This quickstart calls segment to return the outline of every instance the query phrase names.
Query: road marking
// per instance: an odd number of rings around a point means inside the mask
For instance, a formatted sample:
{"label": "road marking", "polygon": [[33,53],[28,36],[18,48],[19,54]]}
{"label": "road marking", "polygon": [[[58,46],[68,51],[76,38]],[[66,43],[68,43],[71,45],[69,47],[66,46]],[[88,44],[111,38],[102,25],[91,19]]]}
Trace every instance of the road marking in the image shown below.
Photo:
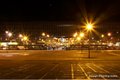
{"label": "road marking", "polygon": [[73,64],[71,64],[71,69],[72,79],[74,79],[74,75]]}
{"label": "road marking", "polygon": [[93,71],[97,73],[97,71],[91,67],[89,66],[91,65],[87,64],[85,65]]}
{"label": "road marking", "polygon": [[[102,70],[107,73],[111,73],[110,72],[100,67],[93,63],[94,66]],[[101,77],[105,80],[108,80],[104,78],[106,77]]]}
{"label": "road marking", "polygon": [[[115,67],[110,65],[111,64],[107,64],[105,65],[110,68],[107,69],[112,70],[116,71],[114,72],[120,73],[120,71],[118,69],[117,71]],[[101,65],[101,66],[105,67],[102,65]]]}
{"label": "road marking", "polygon": [[44,78],[47,74],[54,70],[58,65],[57,63],[51,70],[47,72],[42,76],[40,80]]}
{"label": "road marking", "polygon": [[111,73],[110,72],[100,67],[93,63],[94,66],[98,68],[107,73]]}
{"label": "road marking", "polygon": [[87,78],[88,80],[92,80],[90,78],[85,71],[81,66],[82,65],[78,64],[79,67],[83,72]]}
{"label": "road marking", "polygon": [[[86,66],[93,70],[93,71],[97,73],[97,71],[86,64]],[[100,77],[103,78],[104,80],[108,80],[104,78],[104,77]],[[93,62],[92,64],[94,64]],[[95,67],[96,67],[96,66],[95,65]]]}
{"label": "road marking", "polygon": [[108,54],[115,55],[116,56],[120,56],[119,54],[117,54],[109,52]]}

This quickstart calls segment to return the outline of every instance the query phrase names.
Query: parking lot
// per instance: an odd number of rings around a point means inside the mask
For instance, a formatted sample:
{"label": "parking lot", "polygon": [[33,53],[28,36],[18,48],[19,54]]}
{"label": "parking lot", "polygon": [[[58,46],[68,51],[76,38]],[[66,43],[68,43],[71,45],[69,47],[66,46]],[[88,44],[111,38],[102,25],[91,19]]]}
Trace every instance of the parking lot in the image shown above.
{"label": "parking lot", "polygon": [[120,56],[119,51],[110,51],[112,50],[104,51],[91,51],[91,57],[89,60],[87,50],[81,52],[80,50],[62,51],[46,51],[36,50],[38,51],[30,50],[21,50],[23,51],[15,50],[10,50],[6,51],[6,50],[4,51],[0,51],[0,79],[84,79],[88,80],[93,79],[104,79],[102,80],[109,79],[120,79],[120,68],[119,70],[120,62]]}

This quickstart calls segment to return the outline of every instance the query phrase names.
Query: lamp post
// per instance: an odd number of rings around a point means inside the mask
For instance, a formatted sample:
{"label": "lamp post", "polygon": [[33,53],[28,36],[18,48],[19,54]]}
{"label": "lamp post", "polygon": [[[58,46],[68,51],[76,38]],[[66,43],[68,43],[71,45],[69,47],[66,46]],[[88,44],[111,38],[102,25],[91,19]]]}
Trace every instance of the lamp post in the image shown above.
{"label": "lamp post", "polygon": [[[111,38],[112,34],[113,33],[108,32],[110,33],[107,33],[108,37],[108,43],[110,38]],[[110,39],[110,41],[111,41],[111,40]]]}
{"label": "lamp post", "polygon": [[86,25],[86,28],[88,32],[89,45],[88,48],[88,58],[90,58],[90,33],[93,28],[93,25],[89,23]]}
{"label": "lamp post", "polygon": [[28,42],[28,37],[27,36],[23,36],[23,40],[25,43],[25,49],[26,51],[27,40]]}
{"label": "lamp post", "polygon": [[11,32],[7,31],[5,31],[6,34],[9,39],[13,34]]}
{"label": "lamp post", "polygon": [[10,32],[7,34],[8,36],[10,42],[10,38],[11,38],[13,34]]}
{"label": "lamp post", "polygon": [[82,32],[80,34],[81,39],[82,38],[86,35]]}
{"label": "lamp post", "polygon": [[103,33],[101,36],[101,49],[103,49],[102,44],[104,36],[105,37]]}
{"label": "lamp post", "polygon": [[23,43],[22,41],[24,36],[21,34],[18,35],[19,39],[18,37],[18,41],[20,44],[24,44]]}
{"label": "lamp post", "polygon": [[74,39],[77,35],[78,35],[77,32],[73,34]]}
{"label": "lamp post", "polygon": [[81,52],[82,54],[82,49],[83,43],[83,39],[85,35],[82,31],[80,34],[81,39],[82,37],[81,42]]}
{"label": "lamp post", "polygon": [[[5,31],[5,32],[7,36],[6,40],[12,41],[9,39],[11,38],[13,34],[10,32],[9,31]],[[8,44],[8,50],[10,48]],[[8,54],[8,51],[7,52]]]}

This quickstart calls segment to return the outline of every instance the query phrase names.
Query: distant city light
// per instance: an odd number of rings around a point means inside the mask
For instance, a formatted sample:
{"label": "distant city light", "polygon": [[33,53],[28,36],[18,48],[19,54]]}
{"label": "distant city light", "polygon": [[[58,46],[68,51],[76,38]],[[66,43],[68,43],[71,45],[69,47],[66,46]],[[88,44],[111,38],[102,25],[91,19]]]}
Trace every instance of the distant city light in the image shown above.
{"label": "distant city light", "polygon": [[104,38],[104,35],[102,33],[101,37]]}
{"label": "distant city light", "polygon": [[80,41],[82,39],[79,37],[77,37],[77,40]]}
{"label": "distant city light", "polygon": [[4,32],[7,34],[10,32],[6,31]]}
{"label": "distant city light", "polygon": [[80,34],[80,37],[84,37],[84,33],[82,31]]}
{"label": "distant city light", "polygon": [[92,37],[92,40],[94,40],[94,37]]}
{"label": "distant city light", "polygon": [[8,36],[11,37],[12,35],[11,31],[10,33],[9,31]]}
{"label": "distant city light", "polygon": [[47,37],[50,37],[48,34]]}
{"label": "distant city light", "polygon": [[77,32],[73,34],[73,37],[76,37],[77,36]]}
{"label": "distant city light", "polygon": [[18,43],[16,42],[8,42],[8,45],[18,45]]}
{"label": "distant city light", "polygon": [[60,40],[64,43],[65,42],[65,38],[63,38]]}
{"label": "distant city light", "polygon": [[109,46],[113,46],[113,43],[110,42],[108,45]]}
{"label": "distant city light", "polygon": [[27,35],[26,37],[25,35],[23,38],[24,41],[27,41],[28,39]]}
{"label": "distant city light", "polygon": [[113,39],[113,37],[110,38]]}
{"label": "distant city light", "polygon": [[22,38],[24,36],[21,34],[19,34],[19,37]]}
{"label": "distant city light", "polygon": [[8,46],[8,44],[6,42],[2,42],[0,45],[3,46]]}
{"label": "distant city light", "polygon": [[42,36],[45,36],[45,33],[42,33]]}
{"label": "distant city light", "polygon": [[111,36],[113,34],[109,33],[108,32],[108,36]]}

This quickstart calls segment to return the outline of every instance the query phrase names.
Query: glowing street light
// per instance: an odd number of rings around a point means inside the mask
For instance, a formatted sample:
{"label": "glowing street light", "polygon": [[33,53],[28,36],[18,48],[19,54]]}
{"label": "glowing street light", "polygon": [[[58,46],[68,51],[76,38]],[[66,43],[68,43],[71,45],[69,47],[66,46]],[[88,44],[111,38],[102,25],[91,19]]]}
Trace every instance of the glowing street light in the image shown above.
{"label": "glowing street light", "polygon": [[104,35],[102,33],[101,37],[104,38]]}
{"label": "glowing street light", "polygon": [[80,41],[82,39],[79,37],[77,37],[77,40]]}
{"label": "glowing street light", "polygon": [[47,37],[50,37],[48,34]]}
{"label": "glowing street light", "polygon": [[42,33],[42,36],[45,36],[45,33]]}
{"label": "glowing street light", "polygon": [[76,37],[77,36],[77,32],[73,34],[73,37]]}
{"label": "glowing street light", "polygon": [[[9,40],[12,35],[12,33],[8,31],[5,31],[6,35],[8,38]],[[7,38],[6,39],[7,41]]]}
{"label": "glowing street light", "polygon": [[102,41],[103,43],[104,34],[101,35],[101,41],[100,39],[101,43],[101,49],[102,47],[102,43],[103,45]]}
{"label": "glowing street light", "polygon": [[85,36],[83,32],[81,32],[80,35],[80,37],[84,37]]}
{"label": "glowing street light", "polygon": [[10,32],[6,31],[4,32],[7,34]]}
{"label": "glowing street light", "polygon": [[[21,39],[23,42],[23,44],[28,44],[28,36],[23,36],[23,38]],[[25,49],[26,51],[26,47],[25,45]]]}
{"label": "glowing street light", "polygon": [[86,25],[86,29],[89,31],[93,29],[93,25],[89,23],[89,24]]}
{"label": "glowing street light", "polygon": [[11,37],[12,35],[11,31],[10,33],[9,31],[8,36]]}
{"label": "glowing street light", "polygon": [[110,37],[112,34],[110,33],[106,34]]}
{"label": "glowing street light", "polygon": [[22,38],[24,36],[21,34],[19,34],[19,38]]}
{"label": "glowing street light", "polygon": [[24,36],[23,39],[24,41],[28,41],[28,37],[26,36]]}

